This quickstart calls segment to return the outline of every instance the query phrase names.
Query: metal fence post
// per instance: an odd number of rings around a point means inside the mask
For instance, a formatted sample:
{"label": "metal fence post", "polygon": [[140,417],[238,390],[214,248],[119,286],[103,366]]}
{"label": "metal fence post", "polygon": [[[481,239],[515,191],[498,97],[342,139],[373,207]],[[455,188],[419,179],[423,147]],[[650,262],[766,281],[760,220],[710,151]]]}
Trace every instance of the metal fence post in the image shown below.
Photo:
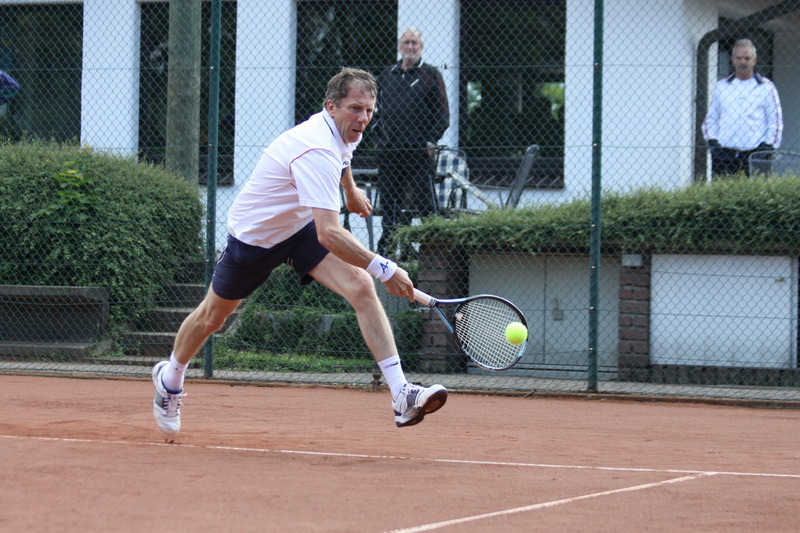
{"label": "metal fence post", "polygon": [[592,126],[592,167],[591,212],[590,264],[589,305],[589,338],[588,377],[587,389],[592,392],[597,391],[598,358],[598,328],[599,284],[601,249],[601,202],[602,108],[603,33],[603,0],[595,0],[594,31],[593,111]]}
{"label": "metal fence post", "polygon": [[[208,123],[208,155],[206,237],[205,286],[210,286],[213,273],[216,251],[216,205],[218,158],[219,97],[220,71],[221,6],[221,0],[212,0],[210,51],[209,102]],[[209,378],[213,377],[213,353],[214,335],[212,335],[204,346],[204,377]]]}

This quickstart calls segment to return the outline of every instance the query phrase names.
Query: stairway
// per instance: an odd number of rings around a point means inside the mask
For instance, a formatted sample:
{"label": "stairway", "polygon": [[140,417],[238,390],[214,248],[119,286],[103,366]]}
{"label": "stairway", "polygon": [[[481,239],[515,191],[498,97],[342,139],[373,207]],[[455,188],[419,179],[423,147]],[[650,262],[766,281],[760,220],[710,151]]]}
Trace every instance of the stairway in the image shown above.
{"label": "stairway", "polygon": [[22,361],[27,360],[84,361],[109,352],[112,343],[106,338],[109,314],[109,290],[100,287],[4,285],[0,285],[0,360]]}
{"label": "stairway", "polygon": [[[203,299],[207,291],[204,284],[177,283],[165,287],[160,299],[153,308],[148,309],[132,328],[121,335],[118,346],[126,356],[126,363],[148,365],[169,357],[178,331],[183,321]],[[238,314],[237,310],[226,322],[221,331],[225,331],[235,319]],[[202,358],[202,352],[197,356]]]}

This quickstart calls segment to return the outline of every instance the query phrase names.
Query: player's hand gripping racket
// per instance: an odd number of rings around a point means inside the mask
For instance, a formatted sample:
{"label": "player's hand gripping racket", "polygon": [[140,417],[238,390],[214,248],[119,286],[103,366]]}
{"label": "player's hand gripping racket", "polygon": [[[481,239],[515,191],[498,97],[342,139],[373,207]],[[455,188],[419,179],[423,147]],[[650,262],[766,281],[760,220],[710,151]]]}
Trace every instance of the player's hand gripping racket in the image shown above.
{"label": "player's hand gripping racket", "polygon": [[[527,342],[527,337],[520,344],[513,344],[506,339],[505,332],[506,326],[513,322],[519,322],[527,328],[527,322],[522,312],[510,301],[494,295],[480,295],[456,299],[437,299],[415,288],[415,301],[436,312],[452,336],[458,349],[480,367],[488,370],[499,371],[511,368],[523,356]],[[439,307],[441,305],[457,305],[454,311],[452,322]]]}

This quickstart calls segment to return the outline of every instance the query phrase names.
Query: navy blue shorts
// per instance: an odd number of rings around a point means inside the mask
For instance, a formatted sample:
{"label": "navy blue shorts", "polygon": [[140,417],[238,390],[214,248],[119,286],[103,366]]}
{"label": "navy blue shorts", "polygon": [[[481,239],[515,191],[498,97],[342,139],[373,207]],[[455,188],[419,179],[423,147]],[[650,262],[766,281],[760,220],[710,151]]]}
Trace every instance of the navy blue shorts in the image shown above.
{"label": "navy blue shorts", "polygon": [[286,240],[268,249],[257,246],[248,245],[229,235],[227,246],[223,251],[217,263],[211,284],[216,295],[226,300],[239,300],[245,298],[266,282],[273,270],[285,262],[294,269],[303,285],[310,283],[313,279],[308,273],[319,264],[329,252],[318,241],[315,223],[312,221],[297,233]]}

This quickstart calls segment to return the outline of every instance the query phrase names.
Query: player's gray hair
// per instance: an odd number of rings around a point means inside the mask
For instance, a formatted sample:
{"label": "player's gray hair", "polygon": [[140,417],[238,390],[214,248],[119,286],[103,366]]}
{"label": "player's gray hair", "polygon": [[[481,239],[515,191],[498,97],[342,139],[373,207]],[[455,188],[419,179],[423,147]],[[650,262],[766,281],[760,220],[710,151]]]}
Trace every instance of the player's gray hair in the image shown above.
{"label": "player's gray hair", "polygon": [[421,30],[414,26],[410,26],[402,30],[398,35],[398,44],[402,39],[402,38],[406,33],[410,33],[419,38],[420,46],[424,48],[424,38],[423,34]]}
{"label": "player's gray hair", "polygon": [[735,55],[735,48],[749,48],[752,52],[754,57],[757,57],[757,51],[755,46],[750,39],[738,39],[735,43],[731,51],[731,55]]}
{"label": "player's gray hair", "polygon": [[344,97],[345,99],[352,85],[357,85],[366,92],[371,94],[376,97],[378,92],[377,82],[372,74],[364,70],[352,68],[343,68],[340,72],[333,77],[328,83],[324,102],[332,101],[338,107]]}

